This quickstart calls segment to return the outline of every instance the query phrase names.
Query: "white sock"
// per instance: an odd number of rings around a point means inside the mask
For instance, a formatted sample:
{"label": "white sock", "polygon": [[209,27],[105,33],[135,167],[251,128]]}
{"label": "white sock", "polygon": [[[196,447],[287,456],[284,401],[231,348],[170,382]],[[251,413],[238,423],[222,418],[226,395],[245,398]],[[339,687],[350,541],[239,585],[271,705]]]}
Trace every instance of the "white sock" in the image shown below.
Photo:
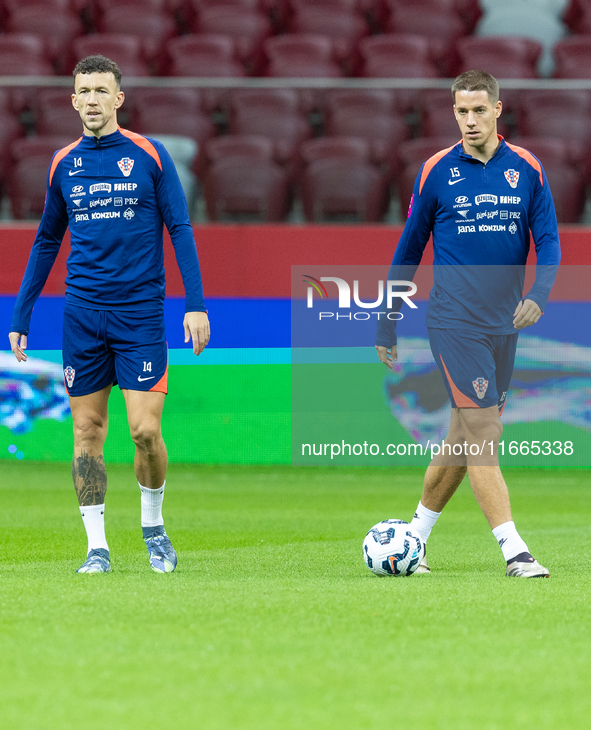
{"label": "white sock", "polygon": [[105,503],[100,505],[84,506],[80,506],[80,510],[84,525],[86,530],[88,542],[88,553],[94,549],[101,549],[109,550],[105,535],[104,520]]}
{"label": "white sock", "polygon": [[166,480],[161,488],[151,489],[145,487],[138,483],[141,491],[141,527],[153,527],[163,525],[162,506]]}
{"label": "white sock", "polygon": [[530,553],[526,544],[520,536],[516,529],[513,521],[509,521],[498,526],[492,530],[493,534],[497,541],[503,553],[505,560],[509,561],[513,558],[522,553]]}
{"label": "white sock", "polygon": [[425,544],[435,524],[441,513],[432,511],[427,508],[419,501],[415,514],[410,524],[419,534]]}

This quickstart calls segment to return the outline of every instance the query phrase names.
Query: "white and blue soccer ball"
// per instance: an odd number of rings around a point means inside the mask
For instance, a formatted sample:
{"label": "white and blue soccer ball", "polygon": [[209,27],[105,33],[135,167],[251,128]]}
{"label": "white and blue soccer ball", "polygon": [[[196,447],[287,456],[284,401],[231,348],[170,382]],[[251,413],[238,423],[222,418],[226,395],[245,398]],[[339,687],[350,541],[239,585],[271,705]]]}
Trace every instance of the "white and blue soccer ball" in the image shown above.
{"label": "white and blue soccer ball", "polygon": [[389,519],[378,523],[369,530],[363,542],[363,556],[366,564],[371,571],[377,575],[384,576],[408,576],[415,572],[425,555],[425,545],[416,531],[405,521],[396,519]]}

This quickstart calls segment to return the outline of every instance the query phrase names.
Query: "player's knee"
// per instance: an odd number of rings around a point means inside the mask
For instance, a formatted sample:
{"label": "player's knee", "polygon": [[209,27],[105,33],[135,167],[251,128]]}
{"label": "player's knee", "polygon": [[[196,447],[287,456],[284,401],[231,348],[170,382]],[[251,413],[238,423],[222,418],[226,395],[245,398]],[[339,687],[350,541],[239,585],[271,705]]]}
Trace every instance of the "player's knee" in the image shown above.
{"label": "player's knee", "polygon": [[161,431],[159,422],[156,420],[147,420],[131,427],[131,437],[136,447],[148,452],[152,452],[161,439]]}
{"label": "player's knee", "polygon": [[105,420],[98,414],[86,414],[82,415],[77,415],[74,419],[74,423],[73,427],[75,444],[79,446],[92,445],[99,443],[104,442],[106,435],[107,425]]}
{"label": "player's knee", "polygon": [[482,410],[470,409],[462,409],[462,429],[467,440],[473,442],[489,441],[498,442],[502,436],[503,427],[499,416],[495,409],[486,409]]}

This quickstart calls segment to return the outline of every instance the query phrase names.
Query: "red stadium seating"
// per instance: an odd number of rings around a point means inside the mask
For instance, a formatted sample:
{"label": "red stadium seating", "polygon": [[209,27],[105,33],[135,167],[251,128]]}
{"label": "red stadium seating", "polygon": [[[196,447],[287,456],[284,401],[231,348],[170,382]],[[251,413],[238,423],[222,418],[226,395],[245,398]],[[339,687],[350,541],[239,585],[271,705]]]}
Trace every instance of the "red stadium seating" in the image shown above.
{"label": "red stadium seating", "polygon": [[14,33],[31,33],[39,36],[43,39],[47,55],[60,73],[71,67],[72,55],[70,50],[74,39],[83,34],[84,28],[79,17],[65,12],[61,12],[52,7],[40,6],[30,6],[16,9],[7,20],[7,29]]}
{"label": "red stadium seating", "polygon": [[438,70],[432,59],[431,43],[429,39],[422,36],[411,34],[384,34],[365,38],[360,43],[360,51],[364,61],[362,75],[366,77],[391,77],[414,78],[426,77],[430,78],[438,76]]}
{"label": "red stadium seating", "polygon": [[262,45],[264,40],[271,35],[272,30],[269,18],[264,14],[233,6],[215,6],[204,8],[191,23],[191,30],[195,33],[216,33],[228,35],[235,39],[238,58],[245,64],[249,72],[255,74],[261,71],[263,63]]}
{"label": "red stadium seating", "polygon": [[398,93],[387,89],[333,89],[327,91],[325,95],[324,107],[328,116],[340,109],[355,109],[370,114],[390,114],[405,111],[405,109],[400,107]]}
{"label": "red stadium seating", "polygon": [[102,33],[116,33],[136,36],[140,39],[144,56],[154,65],[154,69],[158,70],[163,62],[163,52],[164,46],[168,40],[177,35],[178,31],[174,21],[168,14],[154,10],[144,9],[139,13],[135,7],[123,7],[109,8],[97,22],[97,28]]}
{"label": "red stadium seating", "polygon": [[586,35],[573,36],[556,44],[554,48],[554,54],[556,65],[554,76],[557,78],[591,78],[591,34]]}
{"label": "red stadium seating", "polygon": [[380,165],[388,175],[393,176],[397,173],[399,164],[397,150],[399,144],[409,137],[410,131],[403,118],[394,114],[374,113],[368,114],[364,107],[348,107],[334,110],[329,117],[326,125],[327,131],[330,135],[363,137],[370,143],[372,151],[372,161]]}
{"label": "red stadium seating", "polygon": [[170,75],[176,76],[227,77],[242,77],[246,75],[244,67],[236,58],[236,43],[234,38],[227,35],[208,33],[202,34],[191,34],[172,39],[166,46],[167,64]]}
{"label": "red stadium seating", "polygon": [[306,169],[302,178],[302,199],[305,217],[309,222],[320,222],[336,218],[340,220],[346,219],[361,222],[379,222],[387,210],[388,200],[388,191],[385,177],[375,166],[359,160],[342,158],[329,158],[314,161]]}
{"label": "red stadium seating", "polygon": [[366,139],[355,137],[335,137],[324,137],[307,141],[303,143],[300,149],[300,155],[304,164],[309,164],[317,160],[326,159],[355,159],[369,164],[371,155],[371,148],[369,143]]}
{"label": "red stadium seating", "polygon": [[8,192],[11,203],[13,217],[17,219],[26,219],[32,217],[40,218],[44,208],[45,200],[47,173],[49,162],[45,155],[24,158],[16,164],[10,174],[8,184]]}
{"label": "red stadium seating", "polygon": [[295,33],[318,34],[332,38],[334,42],[335,52],[339,60],[346,65],[348,72],[354,72],[358,63],[358,55],[357,48],[359,41],[369,33],[369,29],[365,20],[355,13],[344,12],[334,8],[313,6],[304,7],[293,15],[290,25],[291,31]]}
{"label": "red stadium seating", "polygon": [[302,108],[301,98],[298,90],[289,88],[273,89],[254,89],[236,89],[230,92],[230,109],[232,114],[244,112],[251,110],[263,114],[269,113],[292,114],[298,114]]}
{"label": "red stadium seating", "polygon": [[301,116],[291,113],[273,112],[269,111],[263,115],[255,109],[236,110],[229,127],[233,133],[244,134],[252,134],[264,136],[272,140],[274,144],[274,157],[277,162],[284,165],[289,164],[292,168],[295,164],[297,153],[302,142],[311,137],[312,131],[309,125]]}
{"label": "red stadium seating", "polygon": [[433,56],[437,61],[441,74],[445,76],[453,76],[457,63],[455,48],[457,40],[466,34],[466,27],[456,15],[433,9],[405,5],[392,11],[387,26],[388,32],[420,35],[430,39]]}
{"label": "red stadium seating", "polygon": [[[517,115],[517,130],[521,136],[565,139],[568,142],[579,143],[582,147],[581,164],[591,180],[591,126],[589,122],[591,114],[591,94],[585,90],[549,90],[547,91],[532,91],[522,92],[522,103]],[[564,111],[568,110],[566,117]]]}
{"label": "red stadium seating", "polygon": [[461,60],[460,71],[478,68],[485,69],[497,78],[534,78],[538,76],[537,65],[543,49],[541,44],[529,38],[513,37],[470,37],[462,38],[458,41],[457,48]]}
{"label": "red stadium seating", "polygon": [[115,61],[118,65],[124,77],[144,77],[149,75],[149,69],[143,54],[140,39],[133,35],[104,33],[92,35],[83,36],[74,40],[73,47],[76,61],[91,55],[103,55]]}
{"label": "red stadium seating", "polygon": [[202,175],[211,165],[219,160],[230,158],[251,159],[263,160],[273,162],[273,143],[270,139],[257,135],[230,135],[210,139],[206,142],[204,150],[204,163],[201,171]]}
{"label": "red stadium seating", "polygon": [[140,88],[133,89],[131,99],[133,106],[133,128],[137,125],[142,126],[151,114],[161,115],[167,112],[172,116],[199,113],[202,107],[203,90],[195,88]]}
{"label": "red stadium seating", "polygon": [[10,167],[12,147],[15,142],[24,132],[16,117],[6,109],[0,109],[0,184],[4,180]]}
{"label": "red stadium seating", "polygon": [[342,75],[342,70],[334,60],[335,50],[334,42],[331,38],[314,34],[305,34],[290,34],[273,37],[265,41],[264,48],[269,61],[267,75],[277,77],[320,77],[337,78]]}
{"label": "red stadium seating", "polygon": [[261,159],[238,157],[219,159],[210,166],[204,182],[204,194],[209,218],[213,221],[227,220],[229,216],[244,218],[256,218],[263,221],[280,221],[285,219],[289,210],[290,199],[287,173],[276,163]]}

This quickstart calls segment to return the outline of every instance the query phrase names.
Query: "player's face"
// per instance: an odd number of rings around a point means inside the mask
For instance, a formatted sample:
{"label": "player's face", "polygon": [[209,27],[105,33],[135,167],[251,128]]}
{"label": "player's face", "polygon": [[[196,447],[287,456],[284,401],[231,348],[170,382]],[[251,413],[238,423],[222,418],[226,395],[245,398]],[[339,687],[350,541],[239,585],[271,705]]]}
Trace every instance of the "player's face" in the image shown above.
{"label": "player's face", "polygon": [[84,128],[84,134],[99,137],[117,131],[117,121],[116,110],[123,104],[124,94],[119,90],[113,73],[95,73],[88,74],[78,74],[75,79],[75,92],[72,96],[72,102],[75,109],[79,112]]}
{"label": "player's face", "polygon": [[483,148],[489,143],[497,144],[497,120],[501,113],[502,105],[499,100],[493,106],[486,90],[478,91],[456,91],[455,96],[454,112],[461,131],[465,147]]}

